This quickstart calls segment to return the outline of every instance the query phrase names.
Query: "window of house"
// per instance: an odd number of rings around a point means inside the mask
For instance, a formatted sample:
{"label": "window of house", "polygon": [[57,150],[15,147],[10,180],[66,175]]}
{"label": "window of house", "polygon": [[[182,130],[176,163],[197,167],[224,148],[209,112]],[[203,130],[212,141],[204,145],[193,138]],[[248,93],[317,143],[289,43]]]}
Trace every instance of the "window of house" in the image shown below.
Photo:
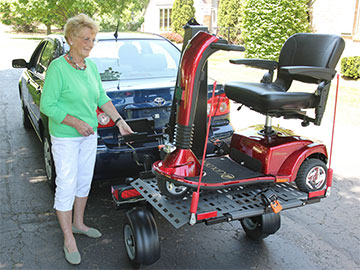
{"label": "window of house", "polygon": [[171,29],[171,8],[160,8],[160,21],[159,23],[160,27],[160,31],[170,31]]}

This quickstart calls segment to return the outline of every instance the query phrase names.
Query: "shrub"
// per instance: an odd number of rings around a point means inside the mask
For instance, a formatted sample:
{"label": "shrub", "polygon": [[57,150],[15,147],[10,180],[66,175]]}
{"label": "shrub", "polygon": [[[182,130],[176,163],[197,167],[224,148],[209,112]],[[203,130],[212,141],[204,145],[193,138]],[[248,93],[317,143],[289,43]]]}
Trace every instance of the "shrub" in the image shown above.
{"label": "shrub", "polygon": [[356,79],[360,78],[360,56],[354,56],[350,57],[345,57],[341,59],[341,73],[346,77]]}
{"label": "shrub", "polygon": [[232,43],[242,43],[241,34],[241,27],[243,8],[243,4],[246,0],[222,0],[219,5],[218,20],[218,25],[219,29],[218,34],[219,36],[223,37]]}
{"label": "shrub", "polygon": [[181,43],[183,42],[183,38],[180,34],[172,32],[164,32],[166,33],[161,33],[160,35],[169,40],[176,43]]}
{"label": "shrub", "polygon": [[171,25],[172,31],[181,35],[182,36],[184,36],[184,31],[183,27],[190,19],[195,17],[195,15],[194,0],[175,0],[172,8],[171,15]]}
{"label": "shrub", "polygon": [[309,32],[308,11],[308,0],[247,0],[244,7],[243,20],[243,36],[245,44],[245,56],[249,58],[259,58],[273,60],[277,60],[283,43],[293,34],[301,32]]}

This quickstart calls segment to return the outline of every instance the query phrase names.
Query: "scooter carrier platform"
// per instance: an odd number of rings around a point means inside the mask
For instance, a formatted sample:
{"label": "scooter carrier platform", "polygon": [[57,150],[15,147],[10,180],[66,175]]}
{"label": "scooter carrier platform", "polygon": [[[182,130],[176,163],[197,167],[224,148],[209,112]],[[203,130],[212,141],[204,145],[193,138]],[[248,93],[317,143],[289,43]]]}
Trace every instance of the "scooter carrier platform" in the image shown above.
{"label": "scooter carrier platform", "polygon": [[[238,220],[261,215],[265,213],[273,211],[270,205],[264,201],[264,194],[270,190],[272,191],[281,205],[283,210],[299,207],[310,203],[319,202],[320,198],[318,197],[310,199],[307,193],[297,190],[293,184],[285,183],[279,183],[275,184],[267,184],[240,186],[218,190],[211,190],[201,191],[198,207],[197,222],[203,222],[207,225],[215,224],[220,222]],[[183,199],[175,199],[162,196],[157,186],[157,182],[155,178],[143,179],[138,178],[130,183],[154,208],[172,224],[175,228],[179,228],[188,223],[190,218],[191,190]]]}

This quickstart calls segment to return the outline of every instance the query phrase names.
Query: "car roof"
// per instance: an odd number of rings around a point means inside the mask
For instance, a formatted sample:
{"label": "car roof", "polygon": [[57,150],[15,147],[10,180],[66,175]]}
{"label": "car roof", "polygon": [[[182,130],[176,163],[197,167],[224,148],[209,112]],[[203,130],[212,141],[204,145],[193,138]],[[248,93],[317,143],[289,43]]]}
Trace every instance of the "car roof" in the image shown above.
{"label": "car roof", "polygon": [[[117,39],[120,40],[133,39],[137,39],[166,40],[165,38],[159,35],[151,33],[137,32],[119,32],[118,35]],[[98,40],[115,40],[114,33],[115,32],[99,32],[96,36]],[[49,38],[59,39],[61,42],[65,41],[64,35],[54,34],[47,36]]]}
{"label": "car roof", "polygon": [[[163,40],[165,39],[161,36],[156,34],[140,32],[119,32],[118,35],[117,39],[121,40],[124,39],[154,39]],[[99,32],[97,35],[97,39],[102,40],[111,40],[115,39],[114,34],[114,32]]]}

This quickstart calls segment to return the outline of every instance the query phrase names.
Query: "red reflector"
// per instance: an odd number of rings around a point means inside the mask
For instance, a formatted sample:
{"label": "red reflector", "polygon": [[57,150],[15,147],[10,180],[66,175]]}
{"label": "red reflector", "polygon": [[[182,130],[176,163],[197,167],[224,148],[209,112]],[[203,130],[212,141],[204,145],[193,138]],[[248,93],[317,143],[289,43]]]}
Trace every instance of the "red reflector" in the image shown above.
{"label": "red reflector", "polygon": [[213,212],[203,213],[197,214],[197,220],[201,220],[210,218],[217,217],[217,211],[211,211]]}
{"label": "red reflector", "polygon": [[112,186],[111,189],[113,191],[111,191],[116,200],[120,200],[119,199],[118,189],[114,189]]}
{"label": "red reflector", "polygon": [[309,200],[311,198],[324,196],[326,191],[324,190],[318,190],[320,191],[309,192],[308,196]]}
{"label": "red reflector", "polygon": [[124,199],[128,199],[141,196],[141,194],[135,189],[130,189],[126,190],[122,192],[121,193],[121,198]]}

